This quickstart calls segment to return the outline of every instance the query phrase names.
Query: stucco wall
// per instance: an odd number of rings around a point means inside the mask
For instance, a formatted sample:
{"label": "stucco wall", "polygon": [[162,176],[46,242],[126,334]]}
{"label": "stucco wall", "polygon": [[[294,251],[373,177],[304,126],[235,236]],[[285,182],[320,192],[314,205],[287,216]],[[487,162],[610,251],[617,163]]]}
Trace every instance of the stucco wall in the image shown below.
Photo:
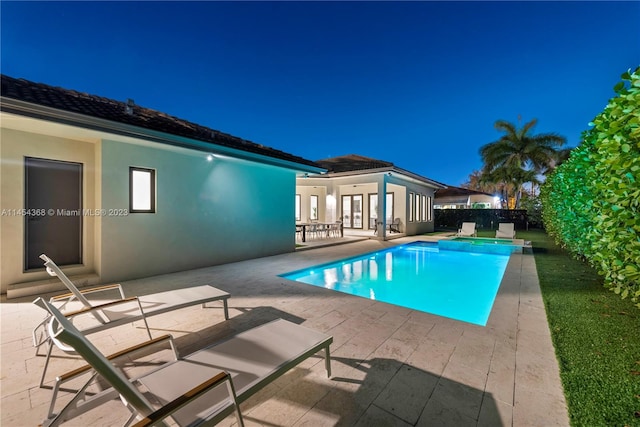
{"label": "stucco wall", "polygon": [[121,280],[195,268],[270,255],[294,250],[295,241],[294,224],[295,171],[224,157],[217,157],[209,163],[204,153],[171,150],[109,141],[102,142],[103,177],[102,198],[102,209],[129,209],[129,167],[134,166],[155,169],[157,182],[156,213],[131,213],[126,216],[105,217],[102,221],[103,242],[101,251],[103,281]]}
{"label": "stucco wall", "polygon": [[[44,270],[24,273],[24,217],[8,213],[15,209],[25,208],[24,195],[25,190],[24,175],[24,157],[31,157],[81,163],[83,164],[83,209],[99,209],[95,193],[98,182],[95,177],[96,165],[96,152],[100,145],[99,141],[91,142],[68,139],[4,128],[0,132],[0,209],[10,210],[0,217],[0,285],[2,293],[6,293],[10,284],[41,280],[49,277]],[[99,236],[96,232],[96,224],[100,220],[92,217],[83,217],[83,265],[66,269],[69,275],[95,272],[97,268],[94,249]],[[47,254],[51,256],[55,261],[55,254]]]}
{"label": "stucco wall", "polygon": [[[407,235],[416,235],[434,231],[434,225],[433,210],[432,212],[431,221],[414,221],[412,222],[408,220],[409,216],[406,214],[407,222],[405,229]],[[405,208],[407,213],[409,209],[409,197],[410,193],[424,195],[431,198],[432,208],[433,209],[434,190],[429,187],[410,183],[407,185],[406,189]]]}

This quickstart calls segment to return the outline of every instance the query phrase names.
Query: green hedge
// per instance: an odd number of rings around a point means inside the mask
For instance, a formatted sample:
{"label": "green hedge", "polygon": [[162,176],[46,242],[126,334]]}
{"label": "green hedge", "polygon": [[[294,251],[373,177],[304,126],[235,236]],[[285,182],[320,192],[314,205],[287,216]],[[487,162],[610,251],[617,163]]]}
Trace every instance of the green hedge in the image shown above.
{"label": "green hedge", "polygon": [[596,117],[591,124],[593,128],[583,133],[581,144],[572,151],[570,158],[550,175],[541,189],[541,195],[545,228],[558,244],[568,249],[574,255],[585,259],[605,277],[605,285],[624,298],[629,297],[640,307],[640,66],[633,72],[623,73],[621,82],[614,87],[617,96],[611,99],[603,112]]}

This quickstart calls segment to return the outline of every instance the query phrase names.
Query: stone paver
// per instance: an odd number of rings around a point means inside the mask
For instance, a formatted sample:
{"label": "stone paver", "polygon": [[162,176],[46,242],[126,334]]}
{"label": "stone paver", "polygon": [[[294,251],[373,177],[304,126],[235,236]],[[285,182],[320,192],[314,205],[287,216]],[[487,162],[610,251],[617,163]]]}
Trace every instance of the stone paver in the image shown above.
{"label": "stone paver", "polygon": [[[172,334],[180,351],[185,354],[222,338],[279,317],[284,318],[333,335],[331,379],[326,378],[322,356],[310,358],[241,405],[247,426],[530,426],[569,425],[565,403],[532,255],[512,255],[487,325],[483,327],[289,281],[278,276],[286,272],[414,240],[404,238],[386,242],[370,240],[142,279],[122,283],[127,295],[142,295],[181,286],[191,286],[209,283],[231,293],[229,321],[225,321],[220,307],[190,308],[148,319],[153,335]],[[1,425],[28,426],[40,424],[46,416],[51,390],[37,388],[45,357],[35,355],[31,342],[31,330],[43,317],[41,310],[32,304],[33,296],[2,301],[0,308],[2,334],[0,347],[1,395]],[[140,325],[126,325],[91,336],[91,340],[105,353],[111,353],[147,338]],[[128,411],[116,400],[71,421],[69,425],[116,425],[126,420]],[[82,365],[82,360],[55,351],[46,384],[58,374]],[[160,363],[162,356],[149,356],[145,363]],[[220,425],[235,425],[235,417],[228,417]]]}

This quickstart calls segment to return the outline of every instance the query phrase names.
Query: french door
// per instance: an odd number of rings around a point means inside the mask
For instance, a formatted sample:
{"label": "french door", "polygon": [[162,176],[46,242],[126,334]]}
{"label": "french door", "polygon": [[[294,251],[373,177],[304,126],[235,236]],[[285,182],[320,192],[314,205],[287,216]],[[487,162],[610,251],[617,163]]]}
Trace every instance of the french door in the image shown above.
{"label": "french door", "polygon": [[363,195],[342,195],[342,209],[343,227],[348,228],[357,228],[362,229],[363,227],[362,209],[363,205]]}

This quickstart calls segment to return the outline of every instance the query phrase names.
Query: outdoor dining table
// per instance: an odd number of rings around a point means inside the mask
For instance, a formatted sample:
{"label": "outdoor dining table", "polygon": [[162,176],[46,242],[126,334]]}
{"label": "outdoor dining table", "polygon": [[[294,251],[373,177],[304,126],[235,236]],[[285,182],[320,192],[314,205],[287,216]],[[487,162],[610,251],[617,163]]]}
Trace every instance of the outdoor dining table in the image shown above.
{"label": "outdoor dining table", "polygon": [[[301,231],[301,238],[302,242],[306,242],[306,231],[308,226],[319,226],[324,228],[321,230],[328,234],[331,225],[338,224],[335,222],[326,223],[322,222],[312,222],[310,223],[297,223],[296,226],[297,231]],[[340,236],[343,237],[344,235],[342,224],[340,224]]]}

